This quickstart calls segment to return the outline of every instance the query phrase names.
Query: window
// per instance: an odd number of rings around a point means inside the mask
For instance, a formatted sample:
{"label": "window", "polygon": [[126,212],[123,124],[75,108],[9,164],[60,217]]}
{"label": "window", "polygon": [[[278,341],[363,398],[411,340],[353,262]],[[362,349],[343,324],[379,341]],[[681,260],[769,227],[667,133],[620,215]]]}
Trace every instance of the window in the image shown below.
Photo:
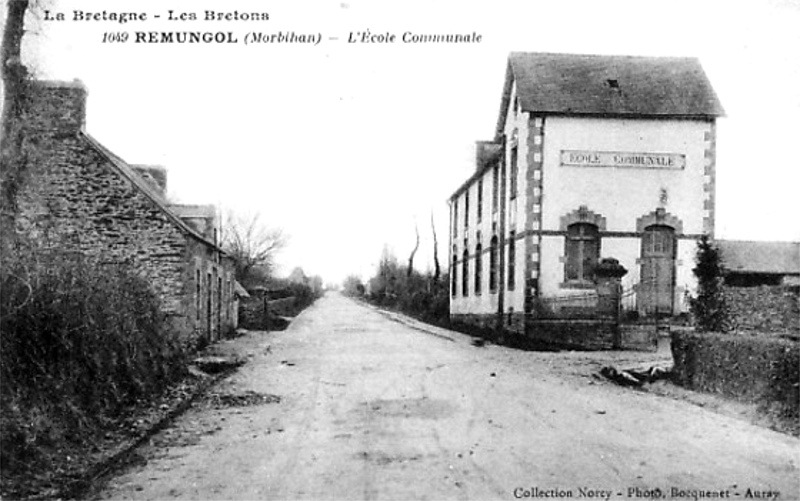
{"label": "window", "polygon": [[483,194],[483,180],[481,177],[478,181],[477,190],[478,190],[477,197],[477,222],[481,222],[482,216]]}
{"label": "window", "polygon": [[509,235],[508,258],[508,290],[514,290],[515,286],[515,231],[511,231]]}
{"label": "window", "polygon": [[213,285],[211,272],[207,272],[206,275],[206,331],[209,337],[211,332],[212,312],[212,304],[213,298],[212,291]]}
{"label": "window", "polygon": [[455,239],[457,231],[458,221],[458,198],[455,198],[453,202],[453,238]]}
{"label": "window", "polygon": [[195,303],[196,311],[196,321],[200,322],[201,314],[201,277],[200,270],[196,270],[196,275],[195,279],[196,285],[196,295],[195,299],[196,299]]}
{"label": "window", "polygon": [[465,248],[463,255],[462,268],[462,295],[466,298],[469,294],[468,282],[469,274],[468,252]]}
{"label": "window", "polygon": [[517,179],[518,175],[517,154],[517,146],[515,146],[511,149],[510,164],[509,194],[510,199],[515,199],[517,195]]}
{"label": "window", "polygon": [[490,250],[489,283],[490,292],[496,292],[497,288],[498,276],[497,272],[498,260],[498,240],[497,236],[493,236],[491,240],[490,246]]}
{"label": "window", "polygon": [[453,250],[451,268],[451,293],[452,297],[457,297],[457,258],[456,249],[453,245]]}
{"label": "window", "polygon": [[470,203],[469,196],[469,187],[465,192],[465,199],[464,220],[464,226],[468,228],[469,220],[469,207]]}
{"label": "window", "polygon": [[493,212],[497,212],[498,207],[499,189],[499,165],[494,165],[492,175],[493,179],[492,184],[492,208]]}
{"label": "window", "polygon": [[674,230],[668,226],[658,225],[651,225],[645,229],[645,232],[642,238],[642,256],[667,256],[671,257],[674,253]]}
{"label": "window", "polygon": [[[217,335],[219,336],[221,332],[222,312],[222,301],[223,297],[222,284],[222,278],[217,276],[217,305],[216,309],[217,311],[216,315],[217,321]],[[215,275],[217,274],[215,270]]]}
{"label": "window", "polygon": [[565,274],[567,282],[590,282],[593,278],[594,268],[599,259],[600,241],[597,225],[586,223],[574,223],[569,226],[566,243],[566,265]]}
{"label": "window", "polygon": [[476,247],[475,264],[475,282],[474,286],[476,295],[481,293],[482,281],[482,246],[479,242]]}

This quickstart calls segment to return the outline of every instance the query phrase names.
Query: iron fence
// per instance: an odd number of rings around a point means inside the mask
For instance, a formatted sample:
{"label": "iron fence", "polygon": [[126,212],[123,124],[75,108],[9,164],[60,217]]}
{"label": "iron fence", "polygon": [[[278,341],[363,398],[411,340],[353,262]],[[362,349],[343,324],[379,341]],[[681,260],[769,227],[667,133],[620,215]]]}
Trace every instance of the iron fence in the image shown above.
{"label": "iron fence", "polygon": [[535,298],[533,308],[534,317],[542,319],[590,319],[599,318],[606,319],[620,317],[624,318],[635,315],[637,311],[637,292],[640,287],[638,283],[624,288],[616,299],[617,305],[603,304],[603,300],[596,290],[588,290],[582,293],[566,295]]}

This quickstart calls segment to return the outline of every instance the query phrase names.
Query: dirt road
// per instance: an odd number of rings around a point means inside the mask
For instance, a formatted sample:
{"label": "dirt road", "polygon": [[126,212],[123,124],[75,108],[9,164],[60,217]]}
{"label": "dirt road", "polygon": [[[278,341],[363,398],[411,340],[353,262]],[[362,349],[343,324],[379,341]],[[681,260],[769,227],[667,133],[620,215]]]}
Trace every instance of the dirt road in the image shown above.
{"label": "dirt road", "polygon": [[[102,499],[582,499],[778,499],[800,499],[800,440],[713,413],[693,405],[592,380],[564,370],[567,354],[522,352],[496,346],[475,347],[461,334],[435,329],[420,330],[337,295],[328,295],[298,317],[285,332],[255,333],[233,341],[233,348],[250,355],[249,363],[215,390],[221,395],[195,407],[157,437],[141,454],[148,460],[109,482]],[[226,406],[249,399],[258,405]],[[260,397],[255,394],[277,395],[280,399]]]}

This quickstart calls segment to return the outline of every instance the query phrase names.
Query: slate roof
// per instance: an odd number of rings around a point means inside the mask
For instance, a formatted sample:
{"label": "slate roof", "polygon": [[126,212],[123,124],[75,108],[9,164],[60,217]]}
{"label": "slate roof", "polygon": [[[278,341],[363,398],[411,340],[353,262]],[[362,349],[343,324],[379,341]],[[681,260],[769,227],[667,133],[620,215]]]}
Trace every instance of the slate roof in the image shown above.
{"label": "slate roof", "polygon": [[506,79],[497,131],[502,132],[513,80],[517,85],[517,94],[522,111],[543,113],[612,116],[679,117],[716,117],[724,115],[724,111],[697,58],[674,57],[618,56],[512,52],[509,56]]}
{"label": "slate roof", "polygon": [[748,241],[724,240],[717,240],[716,243],[720,251],[724,266],[729,272],[746,273],[755,273],[793,275],[800,275],[800,242]]}

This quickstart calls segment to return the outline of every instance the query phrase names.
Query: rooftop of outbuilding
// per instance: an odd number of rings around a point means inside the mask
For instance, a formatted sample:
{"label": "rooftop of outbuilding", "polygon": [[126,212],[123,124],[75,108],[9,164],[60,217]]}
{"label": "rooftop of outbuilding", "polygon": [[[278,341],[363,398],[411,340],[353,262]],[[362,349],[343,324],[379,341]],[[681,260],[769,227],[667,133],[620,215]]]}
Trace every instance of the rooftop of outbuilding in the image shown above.
{"label": "rooftop of outbuilding", "polygon": [[760,241],[716,240],[724,267],[728,272],[743,273],[782,274],[800,275],[800,242]]}

